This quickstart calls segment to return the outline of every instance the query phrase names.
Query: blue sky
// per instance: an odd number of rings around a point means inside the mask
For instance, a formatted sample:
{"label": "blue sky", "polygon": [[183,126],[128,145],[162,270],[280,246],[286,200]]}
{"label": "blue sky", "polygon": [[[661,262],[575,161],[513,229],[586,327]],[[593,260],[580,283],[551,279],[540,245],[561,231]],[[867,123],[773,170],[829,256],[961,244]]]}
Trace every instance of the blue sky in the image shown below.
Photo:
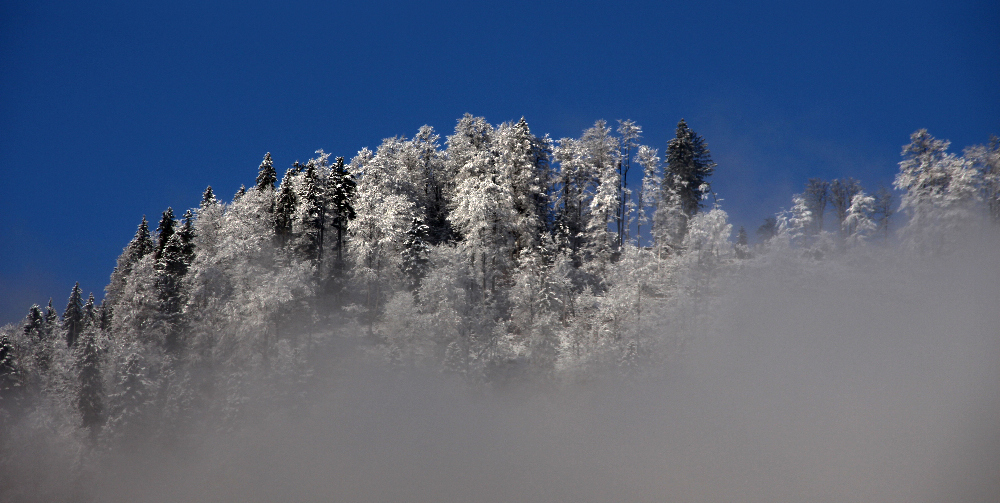
{"label": "blue sky", "polygon": [[919,127],[962,148],[1000,132],[1000,3],[986,0],[949,2],[640,2],[627,5],[607,2],[337,2],[284,4],[245,2],[3,2],[0,6],[0,154],[6,190],[0,201],[0,323],[19,320],[32,303],[44,304],[51,296],[61,311],[74,281],[100,297],[116,259],[144,213],[154,223],[168,205],[178,213],[197,204],[207,184],[227,199],[242,184],[252,184],[263,153],[271,151],[279,172],[318,149],[348,157],[390,135],[411,135],[425,123],[448,135],[463,112],[481,115],[494,123],[526,117],[534,133],[576,137],[596,120],[634,119],[644,128],[644,142],[663,150],[680,117],[706,139],[718,164],[713,183],[734,223],[752,229],[787,203],[809,177],[857,177],[868,187],[891,183],[901,147]]}

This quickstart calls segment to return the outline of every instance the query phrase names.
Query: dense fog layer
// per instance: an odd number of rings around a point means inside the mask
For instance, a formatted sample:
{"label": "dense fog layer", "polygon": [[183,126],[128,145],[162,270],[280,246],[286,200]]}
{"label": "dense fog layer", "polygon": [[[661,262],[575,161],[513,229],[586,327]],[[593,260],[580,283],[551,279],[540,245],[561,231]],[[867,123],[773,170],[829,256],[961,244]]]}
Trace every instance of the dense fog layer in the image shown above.
{"label": "dense fog layer", "polygon": [[325,376],[318,397],[306,407],[275,414],[228,435],[209,434],[174,452],[140,452],[115,461],[94,480],[97,501],[815,501],[996,501],[1000,493],[1000,273],[996,258],[979,246],[946,260],[888,261],[802,270],[778,265],[749,272],[729,284],[702,337],[690,343],[683,357],[636,380],[608,376],[569,384],[472,386],[440,376],[357,367]]}

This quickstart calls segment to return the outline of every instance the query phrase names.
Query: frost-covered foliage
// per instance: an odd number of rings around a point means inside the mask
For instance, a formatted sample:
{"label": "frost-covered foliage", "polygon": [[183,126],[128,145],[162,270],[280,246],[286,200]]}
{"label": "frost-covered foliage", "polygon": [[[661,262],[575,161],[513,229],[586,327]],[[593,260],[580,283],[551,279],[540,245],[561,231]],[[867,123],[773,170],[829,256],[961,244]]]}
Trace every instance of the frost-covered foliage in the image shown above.
{"label": "frost-covered foliage", "polygon": [[[314,158],[289,168],[279,182],[269,153],[260,165],[256,182],[225,203],[208,187],[200,204],[178,221],[170,208],[163,213],[154,236],[145,217],[118,259],[100,306],[75,285],[61,320],[51,302],[46,309],[32,305],[23,323],[0,330],[0,468],[31,471],[31,465],[17,465],[17,451],[27,446],[59,453],[60,471],[82,477],[90,459],[102,453],[178,443],[193,429],[238,429],[247,416],[292,410],[308,392],[315,371],[352,357],[386,362],[391,366],[460,375],[468,381],[494,385],[531,379],[555,383],[585,379],[605,371],[635,377],[653,362],[670,361],[709,328],[715,293],[746,269],[786,262],[801,267],[846,256],[889,234],[893,195],[885,189],[869,196],[855,180],[810,180],[805,192],[758,230],[761,242],[752,248],[742,227],[734,244],[729,216],[717,203],[704,212],[705,199],[714,196],[706,180],[715,171],[705,142],[681,120],[663,165],[656,149],[638,143],[641,127],[621,120],[618,135],[602,120],[576,138],[536,137],[524,119],[494,126],[481,117],[463,116],[445,142],[427,125],[412,138],[389,137],[374,151],[364,148],[348,162],[319,150]],[[905,245],[920,252],[945,253],[949,241],[985,207],[997,219],[997,144],[967,149],[963,158],[946,152],[948,144],[918,130],[905,150],[895,185],[908,220],[900,226]],[[56,488],[31,496],[65,500],[69,485],[52,482],[51,467],[32,475],[33,487]],[[833,204],[839,224],[833,233],[823,228],[823,210]],[[634,197],[626,178],[632,162],[643,169]],[[0,494],[3,501],[31,499],[20,487]]]}

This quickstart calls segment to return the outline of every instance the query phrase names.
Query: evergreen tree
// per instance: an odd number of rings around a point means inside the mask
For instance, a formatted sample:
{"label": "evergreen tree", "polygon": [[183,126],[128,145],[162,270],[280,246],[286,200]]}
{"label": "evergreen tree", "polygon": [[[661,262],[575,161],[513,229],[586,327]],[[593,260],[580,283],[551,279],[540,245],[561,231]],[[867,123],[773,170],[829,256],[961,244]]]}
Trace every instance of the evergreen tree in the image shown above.
{"label": "evergreen tree", "polygon": [[155,246],[151,238],[146,219],[144,215],[134,236],[118,258],[117,263],[112,273],[109,283],[105,288],[106,298],[112,303],[116,302],[119,295],[123,291],[134,266],[140,259],[154,250]]}
{"label": "evergreen tree", "polygon": [[[16,348],[7,331],[0,331],[0,413],[5,412],[9,412],[13,409],[8,405],[9,401],[16,400],[20,392],[23,385],[22,365],[17,360]],[[0,414],[0,425],[2,425],[5,418],[3,414]]]}
{"label": "evergreen tree", "polygon": [[190,210],[186,210],[183,216],[181,229],[177,233],[180,243],[181,258],[185,266],[185,271],[194,262],[195,254],[195,240],[194,213]]}
{"label": "evergreen tree", "polygon": [[836,179],[829,183],[830,198],[830,202],[834,209],[837,218],[837,222],[841,243],[848,235],[845,225],[845,221],[853,197],[861,191],[861,187],[860,182],[852,178],[848,177],[843,179]]}
{"label": "evergreen tree", "polygon": [[46,308],[45,317],[45,325],[46,337],[52,337],[58,325],[58,314],[55,308],[54,308],[52,299],[50,298]]}
{"label": "evergreen tree", "polygon": [[716,164],[711,159],[710,152],[704,139],[689,128],[685,121],[681,119],[677,126],[676,135],[668,144],[667,153],[667,175],[664,183],[669,183],[679,196],[682,209],[689,219],[703,207],[702,199],[710,193],[708,188],[707,179],[714,171]]}
{"label": "evergreen tree", "polygon": [[97,313],[95,307],[95,299],[93,293],[91,292],[88,297],[88,298],[83,307],[83,324],[84,328],[98,325],[97,324]]}
{"label": "evergreen tree", "polygon": [[894,212],[893,206],[894,196],[886,187],[880,186],[875,196],[873,215],[876,225],[876,233],[881,234],[886,241],[889,234],[890,220]]}
{"label": "evergreen tree", "polygon": [[25,340],[31,345],[36,365],[40,373],[44,374],[48,370],[51,359],[51,342],[46,327],[46,320],[38,305],[31,306],[23,328]]}
{"label": "evergreen tree", "polygon": [[233,197],[233,201],[235,202],[239,200],[246,194],[247,190],[245,186],[241,184],[241,186],[238,190],[234,195]]}
{"label": "evergreen tree", "polygon": [[164,347],[171,352],[179,349],[180,339],[183,323],[182,310],[186,300],[182,280],[187,271],[188,265],[185,259],[184,245],[180,233],[175,233],[168,241],[163,253],[156,265],[157,274],[156,279],[156,287],[159,303],[159,311],[164,328]]}
{"label": "evergreen tree", "polygon": [[82,331],[84,322],[84,317],[82,293],[78,281],[72,289],[67,306],[63,314],[63,327],[66,332],[66,338],[67,346],[73,346],[76,342]]}
{"label": "evergreen tree", "polygon": [[37,304],[31,305],[31,307],[23,325],[23,332],[27,341],[36,342],[44,338],[44,318],[40,308]]}
{"label": "evergreen tree", "polygon": [[203,193],[203,197],[200,206],[203,208],[212,205],[217,204],[217,200],[214,194],[212,187],[208,186]]}
{"label": "evergreen tree", "polygon": [[776,236],[778,231],[777,219],[774,217],[767,217],[762,225],[756,231],[758,238],[761,242],[766,242]]}
{"label": "evergreen tree", "polygon": [[82,344],[82,349],[78,351],[77,364],[79,371],[79,385],[77,399],[77,403],[82,419],[82,426],[90,431],[91,439],[96,439],[103,423],[103,382],[101,374],[99,349],[96,340],[94,328],[88,328],[83,335]]}
{"label": "evergreen tree", "polygon": [[287,170],[282,180],[275,205],[274,218],[274,233],[279,244],[283,246],[291,239],[293,231],[294,217],[298,204],[296,193],[293,186],[293,180],[296,169],[292,168]]}
{"label": "evergreen tree", "polygon": [[810,178],[803,193],[805,198],[806,204],[813,216],[813,226],[810,230],[810,234],[816,234],[823,230],[823,221],[825,209],[828,203],[830,194],[830,183],[824,180],[817,178]]}
{"label": "evergreen tree", "polygon": [[271,153],[266,153],[262,162],[259,168],[258,175],[256,181],[256,186],[257,190],[263,192],[269,189],[273,191],[277,180],[276,173],[271,157]]}
{"label": "evergreen tree", "polygon": [[353,201],[355,197],[357,185],[352,174],[346,168],[343,157],[338,157],[330,172],[327,184],[329,195],[328,209],[330,222],[337,233],[336,239],[337,259],[336,266],[337,270],[342,271],[344,267],[344,257],[345,241],[347,237],[347,229],[349,221],[354,219],[356,215],[353,205]]}
{"label": "evergreen tree", "polygon": [[428,254],[430,249],[427,240],[429,229],[419,218],[414,217],[403,244],[401,268],[407,280],[407,285],[411,291],[418,291],[420,283],[427,271],[429,264]]}
{"label": "evergreen tree", "polygon": [[324,241],[326,225],[326,193],[324,180],[320,176],[319,170],[325,168],[327,155],[323,154],[319,160],[314,160],[309,162],[304,173],[299,201],[301,201],[301,233],[299,245],[299,251],[304,258],[320,267],[323,259]]}
{"label": "evergreen tree", "polygon": [[171,236],[174,235],[176,223],[172,209],[169,206],[168,209],[164,211],[156,231],[157,233],[157,243],[154,255],[154,260],[158,260],[162,257],[163,250]]}

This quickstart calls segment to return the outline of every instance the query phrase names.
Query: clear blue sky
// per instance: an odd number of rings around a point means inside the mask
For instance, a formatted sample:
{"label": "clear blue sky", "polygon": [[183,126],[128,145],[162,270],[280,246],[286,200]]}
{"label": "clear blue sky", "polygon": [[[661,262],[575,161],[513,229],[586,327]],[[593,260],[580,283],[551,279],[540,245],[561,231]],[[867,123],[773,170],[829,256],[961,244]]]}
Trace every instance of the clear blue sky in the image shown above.
{"label": "clear blue sky", "polygon": [[288,5],[251,2],[3,2],[0,6],[0,156],[5,190],[0,202],[0,323],[19,320],[31,305],[53,298],[61,312],[74,280],[99,297],[117,258],[144,213],[155,223],[168,205],[178,213],[197,204],[207,184],[228,199],[242,183],[252,184],[263,153],[271,151],[279,172],[318,149],[348,157],[390,135],[411,135],[425,123],[448,135],[463,112],[481,115],[494,123],[526,117],[534,132],[576,137],[596,120],[634,119],[644,128],[644,141],[662,150],[681,116],[707,140],[718,166],[713,183],[734,223],[752,229],[787,203],[809,177],[854,176],[870,187],[892,181],[901,147],[919,127],[962,148],[1000,132],[1000,2],[986,0],[947,2],[644,2],[625,5],[609,2],[328,2]]}

